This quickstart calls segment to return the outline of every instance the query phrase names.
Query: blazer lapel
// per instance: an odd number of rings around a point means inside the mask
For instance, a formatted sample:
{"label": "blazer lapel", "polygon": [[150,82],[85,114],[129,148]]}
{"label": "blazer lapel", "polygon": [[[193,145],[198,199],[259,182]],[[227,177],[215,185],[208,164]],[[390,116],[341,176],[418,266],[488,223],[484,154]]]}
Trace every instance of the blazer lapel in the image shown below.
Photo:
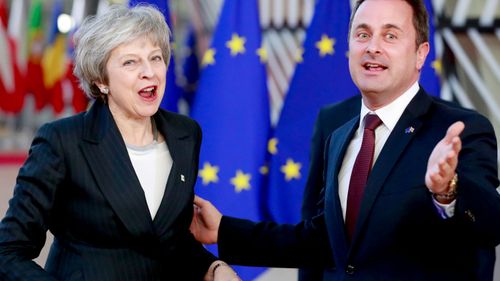
{"label": "blazer lapel", "polygon": [[418,132],[423,123],[422,117],[429,109],[431,102],[431,98],[421,89],[406,108],[386,142],[369,176],[362,203],[352,244],[355,244],[360,235],[362,228],[365,224],[372,207],[388,176],[408,145]]}
{"label": "blazer lapel", "polygon": [[151,234],[153,229],[151,217],[147,205],[144,194],[129,158],[124,141],[113,119],[108,107],[100,101],[96,100],[93,106],[86,114],[84,118],[84,139],[80,146],[97,183],[99,188],[117,215],[130,233],[137,236],[141,236]]}
{"label": "blazer lapel", "polygon": [[335,260],[337,266],[344,267],[346,263],[345,257],[348,255],[349,243],[346,236],[344,219],[339,196],[338,183],[338,174],[342,165],[345,153],[352,137],[359,125],[359,115],[340,127],[331,134],[328,146],[328,157],[326,165],[327,171],[325,180],[327,189],[325,193],[325,222],[328,229],[329,237]]}
{"label": "blazer lapel", "polygon": [[176,121],[172,113],[167,112],[166,114],[158,114],[154,116],[159,130],[165,138],[173,161],[173,163],[167,183],[165,192],[154,222],[155,230],[158,235],[163,236],[186,205],[186,203],[191,201],[190,196],[193,196],[193,186],[195,179],[188,178],[193,174],[193,170],[199,167],[193,167],[193,157],[198,157],[194,154],[195,140],[194,139],[179,122]]}

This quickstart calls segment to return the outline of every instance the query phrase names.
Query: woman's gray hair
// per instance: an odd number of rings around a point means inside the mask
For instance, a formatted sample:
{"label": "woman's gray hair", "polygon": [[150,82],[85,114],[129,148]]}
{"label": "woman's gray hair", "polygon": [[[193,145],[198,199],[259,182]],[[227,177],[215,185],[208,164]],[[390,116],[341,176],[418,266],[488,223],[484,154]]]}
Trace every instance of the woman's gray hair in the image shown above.
{"label": "woman's gray hair", "polygon": [[96,82],[108,84],[108,75],[106,69],[106,64],[111,54],[112,50],[120,45],[131,41],[139,37],[145,36],[149,38],[153,44],[159,46],[161,49],[164,61],[167,67],[170,61],[171,50],[170,47],[170,30],[166,23],[163,15],[156,7],[149,5],[140,5],[130,8],[125,5],[114,4],[105,13],[100,15],[87,17],[74,35],[75,51],[74,50],[75,59],[74,75],[80,80],[80,86],[88,97],[96,99],[100,97],[106,99],[97,86]]}

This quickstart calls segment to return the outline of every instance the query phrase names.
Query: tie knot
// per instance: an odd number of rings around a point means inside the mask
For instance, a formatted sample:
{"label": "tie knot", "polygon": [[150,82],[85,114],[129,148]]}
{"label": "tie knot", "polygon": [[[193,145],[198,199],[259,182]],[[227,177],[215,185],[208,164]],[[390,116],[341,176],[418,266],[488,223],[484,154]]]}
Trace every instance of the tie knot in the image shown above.
{"label": "tie knot", "polygon": [[378,126],[382,124],[382,122],[380,118],[375,114],[368,114],[365,118],[365,129],[371,130],[371,131],[375,130]]}

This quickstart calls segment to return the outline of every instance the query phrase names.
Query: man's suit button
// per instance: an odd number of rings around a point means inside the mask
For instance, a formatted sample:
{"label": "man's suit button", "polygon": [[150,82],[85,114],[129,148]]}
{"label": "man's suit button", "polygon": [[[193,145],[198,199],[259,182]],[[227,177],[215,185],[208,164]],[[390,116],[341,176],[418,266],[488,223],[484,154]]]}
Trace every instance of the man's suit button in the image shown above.
{"label": "man's suit button", "polygon": [[471,213],[473,212],[467,209],[465,212],[466,217],[470,222],[474,223],[476,220],[476,219],[473,213]]}
{"label": "man's suit button", "polygon": [[352,265],[347,265],[345,272],[350,275],[353,275],[355,271],[355,267]]}

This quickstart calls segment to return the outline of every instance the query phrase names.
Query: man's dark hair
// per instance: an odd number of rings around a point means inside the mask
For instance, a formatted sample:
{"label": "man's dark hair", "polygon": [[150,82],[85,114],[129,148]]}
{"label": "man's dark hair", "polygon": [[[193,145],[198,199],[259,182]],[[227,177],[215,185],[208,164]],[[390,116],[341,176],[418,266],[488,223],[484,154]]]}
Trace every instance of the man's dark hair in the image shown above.
{"label": "man's dark hair", "polygon": [[[421,0],[400,0],[406,2],[412,7],[413,13],[413,24],[416,31],[416,45],[417,49],[422,43],[429,41],[429,17],[428,12],[423,1]],[[352,23],[354,16],[361,4],[368,0],[358,0],[355,4],[350,18],[349,29],[349,37],[352,27]]]}

